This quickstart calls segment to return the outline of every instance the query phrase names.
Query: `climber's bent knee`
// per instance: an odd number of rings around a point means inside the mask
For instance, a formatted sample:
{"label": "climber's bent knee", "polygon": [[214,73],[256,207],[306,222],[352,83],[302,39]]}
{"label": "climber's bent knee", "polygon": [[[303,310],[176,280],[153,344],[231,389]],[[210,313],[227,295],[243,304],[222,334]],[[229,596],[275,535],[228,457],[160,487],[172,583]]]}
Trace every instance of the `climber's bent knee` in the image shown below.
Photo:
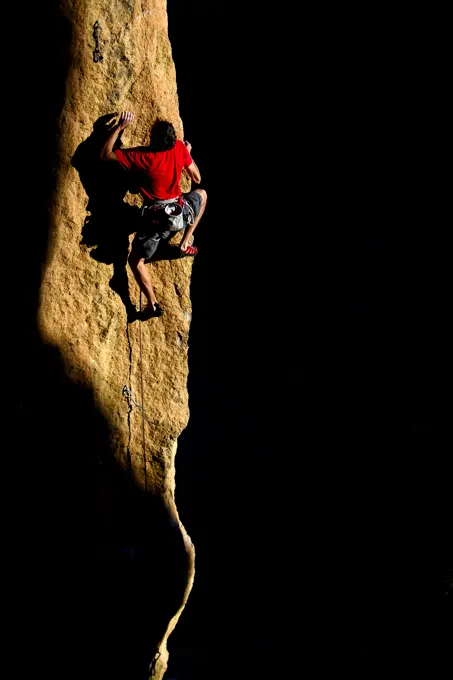
{"label": "climber's bent knee", "polygon": [[202,189],[196,189],[195,191],[199,194],[201,195],[202,203],[205,204],[207,200],[207,194],[206,190]]}
{"label": "climber's bent knee", "polygon": [[184,206],[184,218],[187,224],[189,218],[190,212],[190,208],[192,209],[195,218],[198,216],[203,206],[206,201],[206,192],[201,189],[197,189],[191,192],[183,194],[184,198],[186,202],[190,207]]}

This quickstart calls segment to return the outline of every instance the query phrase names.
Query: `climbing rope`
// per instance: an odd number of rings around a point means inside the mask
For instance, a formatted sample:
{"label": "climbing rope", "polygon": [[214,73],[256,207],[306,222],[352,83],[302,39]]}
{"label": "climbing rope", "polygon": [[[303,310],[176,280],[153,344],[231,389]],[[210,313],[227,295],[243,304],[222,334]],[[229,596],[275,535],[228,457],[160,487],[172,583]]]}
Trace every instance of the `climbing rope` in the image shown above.
{"label": "climbing rope", "polygon": [[[133,396],[131,388],[126,385],[123,385],[122,394],[127,400],[130,411],[133,403],[142,413],[142,438],[143,458],[144,472],[145,490],[147,487],[146,454],[145,433],[145,423],[144,400],[143,362],[142,347],[142,336],[141,319],[139,319],[139,342],[140,364],[141,397],[141,404],[136,402]],[[140,291],[140,313],[142,310],[142,294]]]}
{"label": "climbing rope", "polygon": [[[144,407],[144,395],[143,372],[142,345],[142,323],[140,317],[139,322],[139,337],[140,359],[141,390],[141,395],[142,429],[143,457],[144,471],[145,491],[147,488],[146,458],[145,437],[145,430]],[[140,316],[142,311],[142,291],[140,291]]]}

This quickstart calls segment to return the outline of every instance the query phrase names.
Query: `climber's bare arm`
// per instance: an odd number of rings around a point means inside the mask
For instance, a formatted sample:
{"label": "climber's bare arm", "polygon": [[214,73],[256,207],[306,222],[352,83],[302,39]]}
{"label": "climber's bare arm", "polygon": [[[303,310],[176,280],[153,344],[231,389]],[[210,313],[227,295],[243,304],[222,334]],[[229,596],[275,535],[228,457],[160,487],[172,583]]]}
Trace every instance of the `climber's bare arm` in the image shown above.
{"label": "climber's bare arm", "polygon": [[113,127],[102,148],[100,156],[101,160],[112,161],[117,161],[116,155],[113,149],[115,143],[121,131],[133,122],[135,116],[130,112],[122,112],[117,125]]}
{"label": "climber's bare arm", "polygon": [[198,168],[194,161],[190,166],[186,168],[187,172],[188,173],[191,180],[196,184],[200,184],[201,180],[201,176]]}
{"label": "climber's bare arm", "polygon": [[[191,165],[185,168],[191,180],[196,184],[200,184],[201,178],[200,172],[195,162],[192,162]],[[186,141],[184,142],[190,154],[192,149],[192,145]]]}

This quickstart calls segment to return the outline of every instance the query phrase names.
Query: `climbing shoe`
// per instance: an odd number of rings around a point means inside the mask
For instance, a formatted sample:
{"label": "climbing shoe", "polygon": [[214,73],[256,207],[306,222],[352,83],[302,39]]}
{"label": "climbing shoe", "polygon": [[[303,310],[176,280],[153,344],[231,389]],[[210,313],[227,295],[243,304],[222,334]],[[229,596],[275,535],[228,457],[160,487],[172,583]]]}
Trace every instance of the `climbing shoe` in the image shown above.
{"label": "climbing shoe", "polygon": [[139,320],[144,321],[155,317],[159,317],[163,315],[163,311],[159,304],[156,302],[154,311],[150,306],[145,307],[138,315]]}
{"label": "climbing shoe", "polygon": [[179,250],[180,254],[179,257],[181,258],[189,256],[195,256],[198,252],[198,248],[195,246],[190,245],[184,250],[183,251],[180,247]]}

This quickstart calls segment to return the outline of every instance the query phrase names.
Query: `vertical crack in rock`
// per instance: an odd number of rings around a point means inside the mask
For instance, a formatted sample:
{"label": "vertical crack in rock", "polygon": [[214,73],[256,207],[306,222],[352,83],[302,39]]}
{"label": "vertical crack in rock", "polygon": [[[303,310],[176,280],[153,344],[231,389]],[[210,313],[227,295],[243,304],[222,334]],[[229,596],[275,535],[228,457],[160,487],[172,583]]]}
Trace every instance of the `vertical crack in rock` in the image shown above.
{"label": "vertical crack in rock", "polygon": [[[48,253],[40,294],[39,325],[43,341],[58,348],[69,378],[93,393],[93,411],[107,422],[105,447],[111,458],[104,467],[101,526],[109,530],[100,540],[108,557],[104,565],[117,600],[136,607],[135,614],[128,613],[128,643],[117,637],[123,629],[124,620],[107,620],[97,630],[109,630],[112,635],[92,647],[102,649],[114,671],[107,677],[143,677],[143,667],[156,655],[155,680],[161,680],[167,665],[166,639],[176,624],[191,589],[194,575],[194,547],[178,517],[174,499],[176,441],[188,423],[187,353],[190,318],[190,279],[192,263],[189,257],[175,263],[164,261],[150,265],[153,282],[165,316],[150,320],[142,337],[143,372],[135,359],[134,331],[123,326],[129,305],[138,302],[139,290],[129,271],[129,291],[113,291],[109,284],[113,270],[126,260],[139,198],[125,191],[117,166],[99,163],[99,146],[114,111],[131,110],[136,115],[134,125],[125,131],[121,142],[126,146],[138,146],[149,143],[149,132],[158,115],[174,123],[179,140],[183,138],[176,86],[176,75],[168,37],[166,0],[68,0],[60,0],[72,32],[65,101],[55,128],[59,130],[61,151],[55,171],[56,187],[49,217],[51,225]],[[147,593],[133,602],[121,589],[132,579],[116,576],[119,562],[115,552],[117,544],[127,543],[127,554],[136,555],[130,566],[147,574]],[[142,374],[146,416],[145,447],[152,455],[144,462],[142,416],[130,404],[127,420],[119,405],[126,375],[131,389],[140,385]],[[96,48],[103,59],[93,60],[93,32],[96,25]],[[83,227],[90,229],[90,250],[83,244]],[[187,180],[182,182],[183,192],[191,188]],[[125,665],[121,676],[118,669],[123,661]],[[99,483],[93,476],[92,487]],[[77,151],[79,163],[73,163]]]}
{"label": "vertical crack in rock", "polygon": [[[132,403],[128,400],[128,412],[127,416],[128,430],[127,455],[127,459],[129,470],[132,470],[131,451],[130,452],[131,438],[131,421]],[[128,384],[129,389],[131,385],[132,375],[132,346],[130,338],[129,329],[129,324],[127,319],[126,322],[126,335],[128,344],[129,356],[129,365]]]}

